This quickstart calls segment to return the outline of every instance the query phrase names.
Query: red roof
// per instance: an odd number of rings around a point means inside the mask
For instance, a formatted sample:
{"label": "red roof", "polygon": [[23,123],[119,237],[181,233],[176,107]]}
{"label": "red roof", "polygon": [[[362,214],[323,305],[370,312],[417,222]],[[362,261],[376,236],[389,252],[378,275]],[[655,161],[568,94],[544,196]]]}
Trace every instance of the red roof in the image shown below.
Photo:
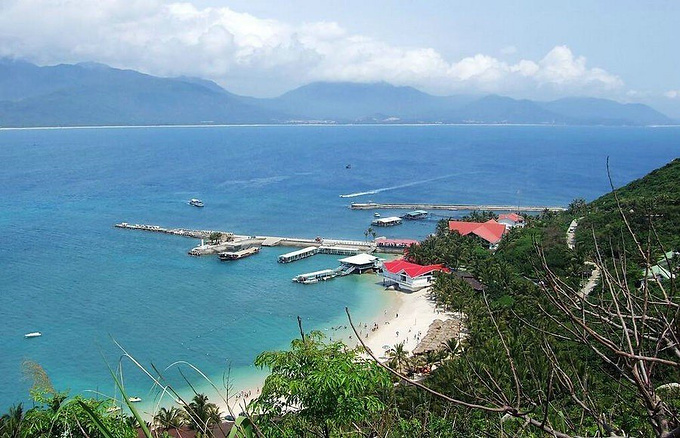
{"label": "red roof", "polygon": [[492,244],[498,243],[501,239],[506,230],[504,225],[499,223],[492,219],[484,223],[457,221],[449,221],[449,230],[458,232],[462,235],[474,234]]}
{"label": "red roof", "polygon": [[508,219],[514,222],[523,222],[524,218],[521,216],[515,213],[511,213],[507,214],[500,214],[499,216],[499,220]]}
{"label": "red roof", "polygon": [[450,272],[443,264],[428,265],[424,266],[409,262],[403,259],[399,259],[383,263],[384,267],[389,273],[397,274],[403,271],[410,277],[413,278],[424,275],[433,271],[437,271]]}

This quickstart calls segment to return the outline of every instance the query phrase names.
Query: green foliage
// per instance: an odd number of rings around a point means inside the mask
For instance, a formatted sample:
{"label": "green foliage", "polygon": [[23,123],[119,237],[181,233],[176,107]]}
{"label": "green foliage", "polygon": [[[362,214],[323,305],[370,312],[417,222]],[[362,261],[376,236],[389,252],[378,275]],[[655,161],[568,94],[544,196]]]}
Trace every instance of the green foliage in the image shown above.
{"label": "green foliage", "polygon": [[264,352],[256,358],[255,365],[262,368],[269,368],[271,372],[264,384],[261,394],[254,402],[253,409],[263,414],[257,418],[263,422],[259,425],[268,436],[303,436],[309,433],[327,437],[336,432],[351,430],[353,424],[366,424],[378,417],[386,408],[384,397],[391,387],[390,379],[386,372],[371,361],[361,359],[357,350],[351,350],[339,342],[324,343],[321,332],[313,332],[300,339],[292,340],[291,350]]}
{"label": "green foliage", "polygon": [[185,414],[191,429],[196,430],[204,434],[208,432],[212,426],[219,424],[221,420],[219,413],[219,409],[215,404],[208,401],[208,397],[203,394],[197,394],[193,397],[191,402],[184,406]]}
{"label": "green foliage", "polygon": [[219,243],[221,240],[223,235],[221,232],[217,231],[212,231],[209,236],[209,240],[214,243]]}
{"label": "green foliage", "polygon": [[[654,262],[665,251],[680,249],[680,187],[680,159],[676,159],[665,166],[652,172],[644,177],[616,190],[622,210],[638,238],[644,242],[648,240],[655,244],[655,251],[650,255]],[[601,253],[618,257],[625,255],[633,257],[638,264],[643,262],[626,230],[625,225],[613,193],[608,193],[589,204],[589,214],[580,222],[576,235],[577,247],[582,254],[592,256],[595,252],[593,234],[600,248]]]}

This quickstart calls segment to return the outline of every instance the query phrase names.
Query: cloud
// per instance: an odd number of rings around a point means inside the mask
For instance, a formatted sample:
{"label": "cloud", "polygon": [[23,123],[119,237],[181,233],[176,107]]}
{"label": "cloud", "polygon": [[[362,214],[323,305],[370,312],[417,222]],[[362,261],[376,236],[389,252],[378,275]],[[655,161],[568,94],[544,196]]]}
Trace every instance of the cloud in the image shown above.
{"label": "cloud", "polygon": [[[584,57],[574,55],[567,46],[556,46],[540,60],[521,60],[513,65],[484,53],[457,60],[447,60],[434,49],[425,47],[399,47],[366,36],[351,34],[336,22],[306,23],[298,26],[234,11],[226,7],[199,7],[187,2],[168,3],[160,0],[4,0],[0,15],[0,56],[24,58],[42,65],[66,62],[94,61],[164,76],[191,75],[212,79],[235,91],[258,94],[274,94],[308,82],[317,80],[370,82],[385,81],[400,85],[409,85],[441,93],[468,91],[529,92],[538,90],[560,93],[607,92],[622,88],[623,80],[599,68],[589,68]],[[502,50],[502,54],[514,54],[517,48],[509,46]]]}

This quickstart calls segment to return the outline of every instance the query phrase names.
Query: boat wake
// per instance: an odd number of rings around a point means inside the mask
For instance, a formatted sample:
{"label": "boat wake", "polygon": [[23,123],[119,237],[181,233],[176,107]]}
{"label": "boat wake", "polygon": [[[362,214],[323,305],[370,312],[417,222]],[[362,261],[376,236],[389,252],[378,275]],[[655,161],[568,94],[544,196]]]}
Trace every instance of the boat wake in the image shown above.
{"label": "boat wake", "polygon": [[365,191],[347,194],[338,195],[342,198],[352,198],[362,196],[375,194],[387,191],[395,190],[399,189],[427,183],[431,182],[445,179],[450,178],[457,174],[451,174],[444,176],[417,181],[412,182],[399,185]]}

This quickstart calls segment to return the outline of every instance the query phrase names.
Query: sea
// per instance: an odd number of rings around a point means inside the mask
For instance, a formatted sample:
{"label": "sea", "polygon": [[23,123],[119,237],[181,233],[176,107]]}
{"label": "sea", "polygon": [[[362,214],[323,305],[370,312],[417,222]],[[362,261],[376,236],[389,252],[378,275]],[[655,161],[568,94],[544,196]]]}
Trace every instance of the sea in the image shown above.
{"label": "sea", "polygon": [[[189,257],[187,251],[199,243],[195,239],[113,228],[119,222],[231,231],[237,234],[364,240],[374,212],[349,210],[349,202],[439,203],[567,206],[574,198],[594,199],[609,191],[607,159],[614,186],[621,186],[680,156],[680,127],[450,126],[286,126],[142,127],[0,130],[0,412],[19,401],[31,405],[28,392],[32,382],[23,370],[25,360],[40,364],[57,390],[99,398],[120,397],[111,374],[121,377],[127,394],[158,404],[158,389],[142,367],[185,394],[211,386],[247,387],[265,375],[252,364],[259,352],[286,348],[299,333],[298,316],[305,331],[320,330],[332,339],[338,326],[346,326],[345,307],[359,320],[368,320],[391,304],[375,276],[352,276],[306,286],[290,282],[296,274],[338,266],[337,256],[318,256],[282,266],[276,258],[291,248],[264,248],[259,254],[234,262],[220,262],[215,256]],[[438,220],[457,213],[437,212],[429,219],[377,230],[380,236],[422,239],[434,231]],[[202,198],[206,207],[197,209],[186,204],[190,198]],[[41,331],[40,338],[24,339],[24,333]],[[383,217],[404,212],[382,210]]]}

